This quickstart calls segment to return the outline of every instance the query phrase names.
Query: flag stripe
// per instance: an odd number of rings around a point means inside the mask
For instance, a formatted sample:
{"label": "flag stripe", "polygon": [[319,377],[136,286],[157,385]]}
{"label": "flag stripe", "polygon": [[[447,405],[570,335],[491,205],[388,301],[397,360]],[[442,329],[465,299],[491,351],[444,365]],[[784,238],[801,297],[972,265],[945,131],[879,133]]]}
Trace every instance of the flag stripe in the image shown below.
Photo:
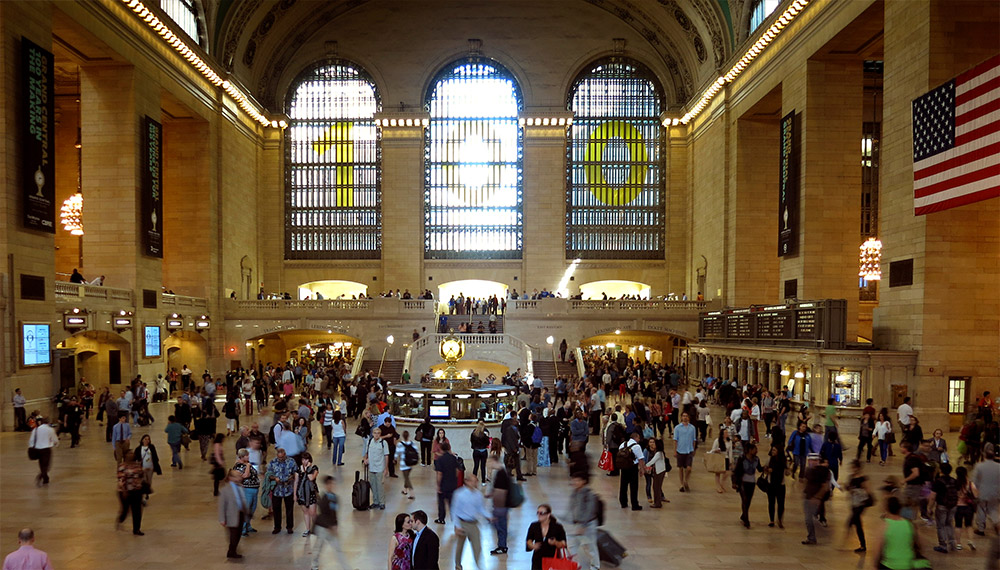
{"label": "flag stripe", "polygon": [[998,99],[998,95],[1000,95],[1000,88],[997,88],[983,93],[971,100],[966,102],[963,104],[956,107],[956,115],[960,115],[965,113],[972,109],[977,108],[984,104]]}
{"label": "flag stripe", "polygon": [[1000,177],[990,182],[993,186],[980,190],[971,192],[941,201],[934,201],[919,205],[915,209],[915,215],[920,215],[944,210],[992,198],[1000,197]]}
{"label": "flag stripe", "polygon": [[960,83],[966,83],[975,85],[993,76],[993,74],[1000,70],[1000,55],[996,55],[974,67],[964,72],[956,77],[956,81]]}
{"label": "flag stripe", "polygon": [[969,102],[985,94],[990,91],[1000,88],[1000,72],[997,76],[984,83],[965,90],[956,87],[956,95],[955,104],[960,107],[964,104]]}
{"label": "flag stripe", "polygon": [[979,117],[994,111],[1000,110],[1000,98],[999,98],[971,110],[967,111],[961,115],[955,117],[955,125],[956,127],[964,124]]}
{"label": "flag stripe", "polygon": [[919,161],[914,164],[914,169],[915,181],[918,174],[922,171],[961,155],[962,153],[976,151],[997,142],[1000,138],[993,136],[986,136],[970,141],[961,147],[956,146],[948,150]]}
{"label": "flag stripe", "polygon": [[960,147],[993,133],[1000,131],[1000,121],[993,120],[982,126],[980,126],[967,132],[957,135],[955,141],[956,147]]}
{"label": "flag stripe", "polygon": [[[919,168],[920,163],[917,165],[919,169],[915,170],[914,175],[915,183],[929,178],[938,176],[960,166],[989,158],[1000,151],[1000,142],[992,142],[992,143],[973,150],[964,148],[960,149],[957,147],[941,155],[951,155],[952,158],[931,166],[924,168]],[[922,184],[914,184],[918,188],[927,185],[926,181]]]}
{"label": "flag stripe", "polygon": [[933,194],[940,193],[952,188],[986,179],[995,176],[1000,175],[1000,164],[990,164],[986,160],[980,167],[961,175],[953,176],[946,176],[942,181],[916,189],[915,193],[915,197],[920,198],[927,197]]}

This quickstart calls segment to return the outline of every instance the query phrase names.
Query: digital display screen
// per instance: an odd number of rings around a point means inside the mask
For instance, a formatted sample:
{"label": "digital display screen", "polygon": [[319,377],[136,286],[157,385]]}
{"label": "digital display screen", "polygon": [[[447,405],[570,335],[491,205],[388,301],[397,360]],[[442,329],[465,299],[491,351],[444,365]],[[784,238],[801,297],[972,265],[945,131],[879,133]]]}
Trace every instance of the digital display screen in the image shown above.
{"label": "digital display screen", "polygon": [[157,357],[161,356],[160,330],[160,326],[144,326],[144,355],[146,358]]}
{"label": "digital display screen", "polygon": [[50,364],[50,324],[22,324],[22,366],[38,366]]}
{"label": "digital display screen", "polygon": [[428,413],[431,418],[446,419],[450,418],[450,406],[445,402],[434,401],[428,408]]}

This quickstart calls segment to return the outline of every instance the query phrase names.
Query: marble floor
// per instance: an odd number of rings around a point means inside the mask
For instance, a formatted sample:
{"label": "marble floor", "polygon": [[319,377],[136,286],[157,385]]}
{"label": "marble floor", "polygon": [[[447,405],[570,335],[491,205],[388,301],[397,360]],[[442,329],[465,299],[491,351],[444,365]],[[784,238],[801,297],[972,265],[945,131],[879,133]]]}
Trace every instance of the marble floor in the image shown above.
{"label": "marble floor", "polygon": [[[26,457],[28,433],[0,433],[0,551],[5,555],[16,548],[16,532],[25,525],[35,528],[37,547],[49,553],[56,570],[128,569],[223,568],[235,566],[291,569],[308,568],[307,539],[301,538],[301,513],[296,511],[297,533],[271,535],[271,521],[255,521],[261,532],[243,539],[240,548],[246,559],[234,564],[225,559],[226,538],[218,523],[207,463],[202,462],[195,445],[185,453],[185,470],[169,468],[170,454],[162,431],[167,414],[166,404],[154,404],[153,413],[159,420],[149,428],[136,428],[133,441],[148,431],[158,448],[164,473],[154,479],[154,493],[143,515],[144,536],[132,536],[128,522],[116,532],[115,464],[110,446],[104,442],[104,430],[93,417],[84,425],[82,445],[70,450],[67,434],[55,451],[50,485],[38,489],[33,482],[38,467]],[[752,529],[744,529],[739,520],[741,504],[733,491],[720,496],[699,458],[695,463],[691,493],[679,493],[677,479],[670,475],[663,486],[670,503],[661,510],[634,511],[617,508],[618,479],[597,473],[592,484],[608,505],[605,527],[629,550],[623,569],[729,569],[752,567],[829,569],[875,568],[874,555],[855,555],[856,537],[844,531],[848,510],[846,494],[837,493],[828,508],[829,528],[818,527],[819,546],[801,546],[805,536],[799,485],[789,484],[784,530],[767,528],[767,496],[757,493],[751,511]],[[387,568],[388,539],[396,513],[423,509],[435,519],[434,471],[429,467],[416,467],[412,477],[418,497],[411,501],[400,495],[402,479],[387,479],[387,510],[361,512],[350,509],[350,488],[360,461],[360,439],[349,434],[345,467],[332,467],[331,454],[314,440],[310,448],[323,474],[336,475],[342,503],[340,533],[349,569]],[[568,511],[569,488],[565,463],[542,469],[525,483],[526,503],[510,515],[510,553],[494,558],[486,553],[495,546],[493,529],[483,524],[484,569],[530,569],[530,558],[522,542],[539,503],[550,503],[557,515]],[[978,569],[986,566],[987,541],[997,537],[976,537],[979,549],[942,555],[929,550],[936,542],[935,528],[920,526],[920,537],[935,568]],[[882,529],[877,507],[864,517],[870,548],[874,549]],[[449,437],[463,458],[471,459],[467,429],[449,429]],[[902,469],[898,456],[882,469],[873,463],[868,474],[877,481]],[[453,554],[442,548],[441,568],[454,569]],[[326,551],[321,568],[339,568],[331,552]],[[452,533],[450,527],[431,524],[446,543]],[[589,448],[592,464],[596,465],[599,449],[593,437]],[[226,459],[235,459],[234,438],[228,438]],[[475,568],[470,549],[466,548],[464,568]]]}

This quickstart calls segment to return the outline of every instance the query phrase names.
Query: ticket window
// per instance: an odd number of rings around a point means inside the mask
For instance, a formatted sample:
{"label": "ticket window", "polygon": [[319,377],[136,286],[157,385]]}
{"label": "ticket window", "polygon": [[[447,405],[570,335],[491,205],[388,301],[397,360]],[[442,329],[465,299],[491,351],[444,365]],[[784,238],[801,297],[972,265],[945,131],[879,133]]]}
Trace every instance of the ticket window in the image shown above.
{"label": "ticket window", "polygon": [[836,405],[842,407],[861,407],[862,403],[861,392],[861,387],[862,373],[858,371],[830,371],[831,381],[831,396],[834,400]]}

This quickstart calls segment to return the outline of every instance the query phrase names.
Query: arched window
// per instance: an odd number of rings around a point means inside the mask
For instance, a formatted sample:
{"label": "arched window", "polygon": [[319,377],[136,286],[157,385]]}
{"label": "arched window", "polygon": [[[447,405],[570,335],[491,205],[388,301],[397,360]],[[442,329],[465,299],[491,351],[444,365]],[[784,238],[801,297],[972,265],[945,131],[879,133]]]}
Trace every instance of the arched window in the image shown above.
{"label": "arched window", "polygon": [[768,17],[780,4],[782,0],[755,0],[750,12],[749,32],[753,33]]}
{"label": "arched window", "polygon": [[324,64],[307,71],[292,86],[293,95],[288,102],[289,127],[285,130],[287,159],[286,202],[286,259],[379,259],[381,251],[380,173],[381,165],[380,134],[374,123],[374,115],[380,108],[379,94],[373,80],[361,69],[352,63],[336,61]]}
{"label": "arched window", "polygon": [[425,162],[425,257],[429,259],[465,258],[516,259],[521,257],[522,239],[522,130],[517,121],[523,103],[518,85],[510,72],[494,61],[476,58],[457,61],[445,67],[432,81],[425,101],[431,120],[426,133]]}
{"label": "arched window", "polygon": [[180,28],[185,33],[193,40],[197,43],[201,44],[201,36],[199,32],[198,15],[198,10],[194,0],[161,0],[160,7]]}
{"label": "arched window", "polygon": [[568,259],[663,259],[665,243],[665,196],[663,173],[663,137],[660,118],[663,107],[663,92],[653,73],[640,63],[619,57],[597,61],[578,76],[569,93],[568,107],[574,114],[568,145],[567,166],[566,254]]}

